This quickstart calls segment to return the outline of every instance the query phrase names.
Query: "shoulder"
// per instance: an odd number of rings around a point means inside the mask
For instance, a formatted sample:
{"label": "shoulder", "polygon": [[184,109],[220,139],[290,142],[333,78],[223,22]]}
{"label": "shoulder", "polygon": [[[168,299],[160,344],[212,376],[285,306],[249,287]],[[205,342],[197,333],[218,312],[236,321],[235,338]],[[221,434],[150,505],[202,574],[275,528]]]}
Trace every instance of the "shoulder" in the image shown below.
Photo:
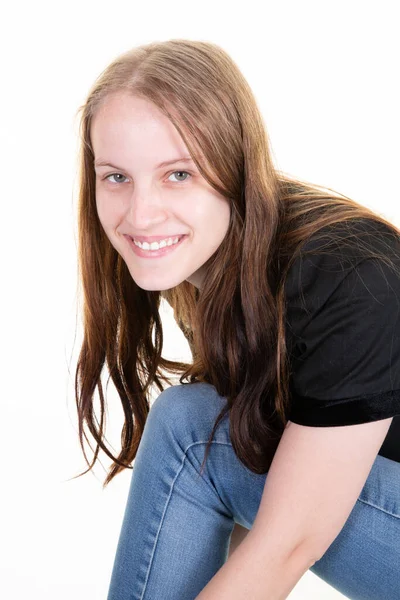
{"label": "shoulder", "polygon": [[[400,298],[400,235],[389,228],[386,224],[377,222],[372,219],[353,219],[342,223],[326,226],[314,234],[302,245],[300,252],[291,265],[285,284],[286,311],[289,328],[293,323],[297,332],[320,312],[325,305],[336,298],[350,299],[356,296],[371,294],[371,298],[390,289]],[[389,267],[382,256],[390,260],[398,272]]]}
{"label": "shoulder", "polygon": [[[340,224],[340,236],[334,227],[307,241],[303,248],[310,253],[303,252],[293,264],[288,287],[289,294],[286,305],[287,345],[291,368],[291,391],[294,402],[292,420],[300,424],[319,425],[355,424],[400,413],[400,243],[398,234],[383,224],[373,222]],[[386,264],[385,258],[392,260],[394,269]]]}

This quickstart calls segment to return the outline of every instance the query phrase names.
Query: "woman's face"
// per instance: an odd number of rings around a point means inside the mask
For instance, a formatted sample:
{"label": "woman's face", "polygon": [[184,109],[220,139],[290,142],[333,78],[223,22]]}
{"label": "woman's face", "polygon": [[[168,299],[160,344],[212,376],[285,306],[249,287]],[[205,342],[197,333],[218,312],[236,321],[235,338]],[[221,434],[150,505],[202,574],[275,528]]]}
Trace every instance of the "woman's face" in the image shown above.
{"label": "woman's face", "polygon": [[[139,287],[149,291],[171,289],[186,279],[200,289],[205,273],[203,266],[219,247],[227,232],[230,219],[230,202],[213,189],[201,175],[193,161],[183,161],[182,157],[191,159],[188,150],[178,132],[168,118],[152,103],[144,99],[123,93],[114,93],[105,100],[94,117],[91,129],[91,139],[95,156],[96,186],[96,203],[99,219],[109,240],[124,260],[132,277]],[[157,252],[143,249],[140,256],[134,251],[137,247],[129,238],[152,241],[178,237],[183,235],[182,241]],[[160,166],[166,160],[172,164]]]}

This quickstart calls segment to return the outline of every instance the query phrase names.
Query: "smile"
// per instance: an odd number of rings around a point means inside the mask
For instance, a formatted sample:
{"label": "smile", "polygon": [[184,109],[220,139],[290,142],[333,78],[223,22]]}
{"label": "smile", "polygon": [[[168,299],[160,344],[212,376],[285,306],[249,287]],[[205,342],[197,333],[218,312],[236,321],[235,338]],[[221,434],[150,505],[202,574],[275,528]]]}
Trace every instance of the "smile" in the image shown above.
{"label": "smile", "polygon": [[130,246],[136,255],[143,258],[156,258],[165,256],[171,253],[181,245],[185,239],[186,239],[187,235],[185,235],[180,238],[178,242],[153,250],[140,248],[133,240],[132,238],[128,237],[127,239]]}

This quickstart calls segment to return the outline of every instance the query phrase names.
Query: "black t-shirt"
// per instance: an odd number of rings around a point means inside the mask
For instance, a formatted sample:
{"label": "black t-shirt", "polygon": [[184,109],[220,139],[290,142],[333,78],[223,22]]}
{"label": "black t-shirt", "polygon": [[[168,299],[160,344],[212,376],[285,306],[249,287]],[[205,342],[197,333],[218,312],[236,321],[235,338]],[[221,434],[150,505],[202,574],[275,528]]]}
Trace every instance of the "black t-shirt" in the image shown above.
{"label": "black t-shirt", "polygon": [[[379,454],[400,463],[400,275],[395,274],[380,258],[363,258],[361,247],[367,241],[393,260],[400,272],[400,237],[385,226],[369,219],[353,220],[325,227],[321,238],[321,231],[313,235],[305,244],[300,255],[291,266],[285,287],[286,301],[286,338],[291,370],[290,380],[291,408],[289,420],[302,425],[321,427],[359,424],[394,417]],[[345,242],[331,242],[335,231],[345,234]]]}

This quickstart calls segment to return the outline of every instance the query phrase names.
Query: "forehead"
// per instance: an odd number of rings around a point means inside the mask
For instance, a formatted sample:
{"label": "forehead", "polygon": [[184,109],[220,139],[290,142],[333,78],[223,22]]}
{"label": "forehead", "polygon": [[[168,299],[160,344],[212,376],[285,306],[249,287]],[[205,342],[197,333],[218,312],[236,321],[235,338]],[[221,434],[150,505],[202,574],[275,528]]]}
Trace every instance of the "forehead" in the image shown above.
{"label": "forehead", "polygon": [[94,149],[105,146],[122,146],[133,147],[139,145],[152,145],[154,153],[160,147],[172,146],[172,150],[186,154],[188,150],[175,126],[158,107],[146,99],[123,92],[117,92],[109,95],[103,100],[93,116],[90,130],[91,138]]}
{"label": "forehead", "polygon": [[95,116],[103,116],[110,114],[120,113],[125,115],[130,114],[134,118],[145,119],[151,117],[155,119],[161,116],[164,116],[161,110],[156,105],[146,98],[136,95],[123,90],[110,93],[104,97],[95,110]]}

